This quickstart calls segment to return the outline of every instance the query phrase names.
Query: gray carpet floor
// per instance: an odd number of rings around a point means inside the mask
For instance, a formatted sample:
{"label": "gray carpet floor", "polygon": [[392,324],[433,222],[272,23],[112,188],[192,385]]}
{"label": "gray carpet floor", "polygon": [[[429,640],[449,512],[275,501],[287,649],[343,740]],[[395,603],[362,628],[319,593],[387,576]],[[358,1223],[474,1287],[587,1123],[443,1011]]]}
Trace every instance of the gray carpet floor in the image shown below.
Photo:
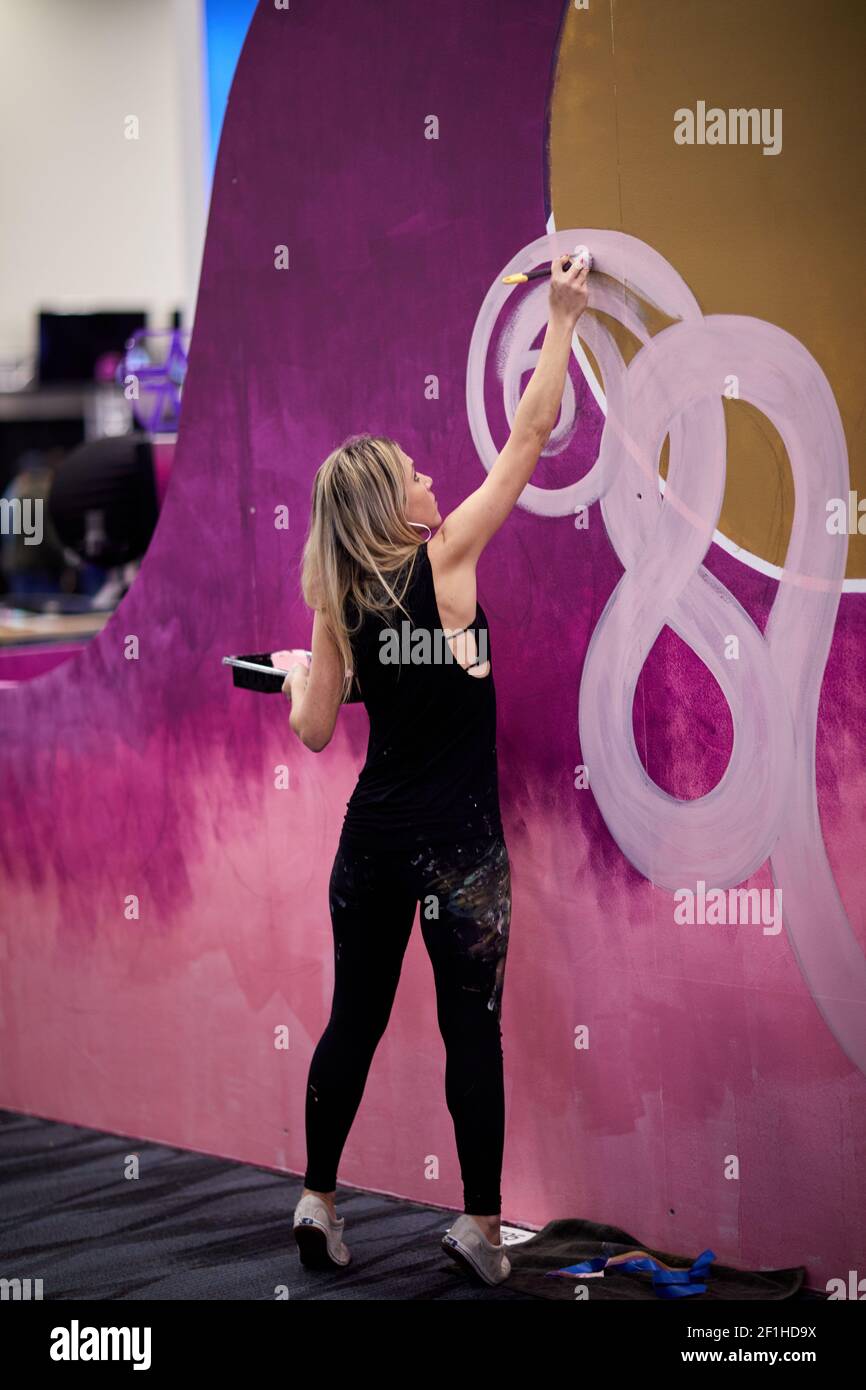
{"label": "gray carpet floor", "polygon": [[[0,1270],[5,1278],[41,1278],[44,1300],[275,1300],[279,1288],[290,1300],[532,1300],[530,1293],[473,1283],[440,1248],[440,1239],[458,1213],[338,1186],[338,1214],[346,1218],[345,1241],[354,1256],[349,1267],[332,1273],[304,1270],[290,1228],[303,1180],[227,1160],[0,1110]],[[139,1178],[124,1178],[124,1159],[131,1154],[139,1155]]]}

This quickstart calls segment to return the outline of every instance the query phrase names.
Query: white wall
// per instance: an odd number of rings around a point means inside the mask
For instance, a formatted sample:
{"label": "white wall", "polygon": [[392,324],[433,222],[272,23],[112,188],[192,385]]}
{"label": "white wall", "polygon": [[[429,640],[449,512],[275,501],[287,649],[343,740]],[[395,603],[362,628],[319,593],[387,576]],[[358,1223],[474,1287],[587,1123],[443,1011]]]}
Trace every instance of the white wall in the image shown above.
{"label": "white wall", "polygon": [[[35,350],[34,311],[147,306],[152,327],[168,327],[172,308],[182,307],[185,326],[191,327],[205,231],[207,183],[203,0],[0,0],[0,356]],[[140,139],[125,139],[124,122],[131,113],[140,119]]]}

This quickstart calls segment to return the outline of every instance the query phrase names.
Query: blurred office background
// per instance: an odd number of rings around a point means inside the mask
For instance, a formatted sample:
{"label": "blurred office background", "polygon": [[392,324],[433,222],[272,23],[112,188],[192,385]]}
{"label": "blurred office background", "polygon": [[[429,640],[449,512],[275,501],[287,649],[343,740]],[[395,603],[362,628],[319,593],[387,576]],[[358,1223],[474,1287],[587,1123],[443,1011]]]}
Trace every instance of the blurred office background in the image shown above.
{"label": "blurred office background", "polygon": [[103,625],[134,579],[156,526],[170,478],[191,338],[213,170],[232,77],[257,0],[0,0],[0,563],[0,683],[33,678],[68,658]]}

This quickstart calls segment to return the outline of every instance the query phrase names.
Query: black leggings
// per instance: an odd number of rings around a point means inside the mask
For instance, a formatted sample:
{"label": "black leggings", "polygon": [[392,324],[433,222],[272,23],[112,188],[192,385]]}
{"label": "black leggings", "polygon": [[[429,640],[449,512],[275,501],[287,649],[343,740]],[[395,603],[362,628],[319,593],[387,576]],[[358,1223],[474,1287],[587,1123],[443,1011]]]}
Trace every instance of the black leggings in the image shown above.
{"label": "black leggings", "polygon": [[330,1020],[314,1052],[310,1067],[305,1106],[307,1153],[304,1187],[324,1193],[335,1191],[339,1159],[362,1097],[373,1056],[388,1023],[405,953],[419,903],[421,931],[434,971],[439,1028],[446,1048],[445,1094],[454,1125],[466,1213],[495,1216],[501,1210],[500,1183],[504,1143],[504,1093],[501,1036],[501,1003],[511,911],[510,864],[505,840],[500,835],[443,846],[422,846],[411,851],[360,850],[340,841],[330,878],[329,901],[334,937],[335,982]]}

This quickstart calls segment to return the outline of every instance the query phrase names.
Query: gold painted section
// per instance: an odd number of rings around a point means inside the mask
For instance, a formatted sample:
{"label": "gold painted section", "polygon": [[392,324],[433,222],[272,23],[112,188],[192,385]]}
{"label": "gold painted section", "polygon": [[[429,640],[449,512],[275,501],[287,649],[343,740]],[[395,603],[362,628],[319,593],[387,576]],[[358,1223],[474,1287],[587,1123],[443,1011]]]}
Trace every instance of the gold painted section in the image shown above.
{"label": "gold painted section", "polygon": [[[866,5],[857,0],[670,0],[589,0],[589,10],[567,9],[552,95],[549,160],[550,196],[556,227],[607,227],[637,236],[660,252],[686,281],[704,312],[755,316],[787,330],[809,350],[827,377],[839,408],[847,441],[852,489],[866,498],[864,267],[866,240],[866,187],[862,106],[866,63]],[[774,564],[783,564],[793,514],[794,490],[787,456],[775,427],[746,401],[725,401],[728,478],[720,528],[733,541]],[[782,150],[767,156],[758,145],[676,145],[674,111],[695,108],[700,99],[710,108],[782,108]],[[849,536],[848,576],[866,576],[866,536]]]}

